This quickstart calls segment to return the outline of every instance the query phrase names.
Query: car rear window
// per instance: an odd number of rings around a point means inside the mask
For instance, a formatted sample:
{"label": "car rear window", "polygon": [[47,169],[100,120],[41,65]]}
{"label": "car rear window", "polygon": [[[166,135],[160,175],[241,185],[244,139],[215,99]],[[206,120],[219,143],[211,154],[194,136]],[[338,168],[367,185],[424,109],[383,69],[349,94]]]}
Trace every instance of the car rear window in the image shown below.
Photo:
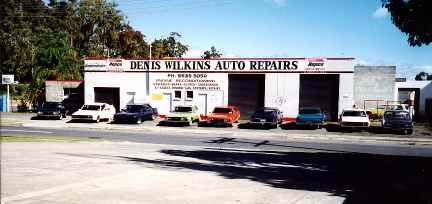
{"label": "car rear window", "polygon": [[394,112],[390,111],[392,112],[386,112],[385,115],[387,117],[397,118],[404,119],[408,119],[409,117],[409,113],[407,112]]}
{"label": "car rear window", "polygon": [[344,111],[343,114],[343,116],[351,116],[362,117],[366,117],[366,113],[363,111]]}
{"label": "car rear window", "polygon": [[128,112],[138,112],[142,110],[143,108],[143,106],[137,105],[127,105],[126,110]]}
{"label": "car rear window", "polygon": [[229,108],[215,108],[213,112],[214,113],[227,113],[231,112],[231,109]]}
{"label": "car rear window", "polygon": [[100,106],[98,105],[84,105],[82,108],[82,110],[100,110]]}
{"label": "car rear window", "polygon": [[179,107],[175,107],[175,112],[192,112],[192,107],[188,107],[178,106]]}

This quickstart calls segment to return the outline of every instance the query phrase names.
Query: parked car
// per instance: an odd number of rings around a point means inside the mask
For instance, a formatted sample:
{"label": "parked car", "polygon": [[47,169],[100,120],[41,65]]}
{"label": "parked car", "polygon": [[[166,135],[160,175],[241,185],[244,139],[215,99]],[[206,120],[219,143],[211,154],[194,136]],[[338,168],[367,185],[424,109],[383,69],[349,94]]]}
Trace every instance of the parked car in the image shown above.
{"label": "parked car", "polygon": [[267,128],[277,128],[278,124],[282,123],[282,112],[277,108],[268,107],[264,107],[256,110],[250,119],[247,126],[255,126]]}
{"label": "parked car", "polygon": [[339,121],[341,127],[344,128],[350,128],[365,129],[369,127],[370,125],[369,117],[364,109],[346,109],[341,113]]}
{"label": "parked car", "polygon": [[138,123],[138,124],[145,120],[153,120],[157,115],[157,110],[156,108],[152,108],[150,104],[134,104],[132,105],[126,105],[126,108],[122,110],[114,115],[114,122],[119,123],[128,123],[132,122],[134,123]]}
{"label": "parked car", "polygon": [[37,118],[53,118],[61,120],[62,118],[66,118],[66,115],[64,106],[59,102],[46,102],[37,108]]}
{"label": "parked car", "polygon": [[240,112],[238,108],[234,106],[223,106],[221,107],[215,107],[211,114],[207,116],[206,120],[200,121],[197,126],[232,126],[233,123],[237,122],[240,117]]}
{"label": "parked car", "polygon": [[199,120],[199,115],[197,106],[193,106],[183,105],[181,106],[176,106],[173,111],[168,114],[165,120],[160,121],[159,124],[162,125],[176,124],[179,125],[185,125],[189,126],[190,125],[194,122],[198,122]]}
{"label": "parked car", "polygon": [[113,118],[116,111],[113,105],[108,104],[104,103],[95,103],[91,104],[87,104],[83,105],[81,109],[72,114],[72,120],[79,120],[92,121],[99,122],[102,120],[112,121]]}
{"label": "parked car", "polygon": [[383,127],[390,130],[400,132],[406,134],[412,134],[413,132],[413,124],[412,119],[408,111],[398,110],[393,110],[391,111],[387,111],[384,113],[384,117],[382,123]]}
{"label": "parked car", "polygon": [[296,125],[317,128],[321,129],[326,119],[326,115],[324,111],[323,112],[321,108],[315,107],[303,107],[305,108],[300,108],[299,113],[296,119]]}

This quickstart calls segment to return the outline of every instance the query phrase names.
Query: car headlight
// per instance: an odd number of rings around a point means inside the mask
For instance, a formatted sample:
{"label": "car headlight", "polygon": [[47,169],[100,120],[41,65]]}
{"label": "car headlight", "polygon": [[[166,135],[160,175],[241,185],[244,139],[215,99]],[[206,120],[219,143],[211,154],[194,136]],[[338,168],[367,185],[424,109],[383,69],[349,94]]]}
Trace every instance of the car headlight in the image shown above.
{"label": "car headlight", "polygon": [[38,111],[37,114],[43,114],[43,112],[42,111]]}

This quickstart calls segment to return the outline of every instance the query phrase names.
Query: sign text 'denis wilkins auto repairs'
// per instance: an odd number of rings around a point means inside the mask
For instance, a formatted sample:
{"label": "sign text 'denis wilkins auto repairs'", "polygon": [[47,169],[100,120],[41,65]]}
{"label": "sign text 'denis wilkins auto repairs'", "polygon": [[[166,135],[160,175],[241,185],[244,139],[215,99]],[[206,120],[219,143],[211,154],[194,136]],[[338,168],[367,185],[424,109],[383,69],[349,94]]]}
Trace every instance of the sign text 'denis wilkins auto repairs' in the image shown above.
{"label": "sign text 'denis wilkins auto repairs'", "polygon": [[93,60],[85,60],[85,69],[89,71],[126,71],[124,72],[133,71],[171,72],[181,71],[182,72],[283,72],[320,72],[326,70],[326,58],[310,58],[306,59],[300,58],[302,59],[248,59],[246,60],[232,59],[210,60],[200,59],[162,60],[131,60],[115,59]]}

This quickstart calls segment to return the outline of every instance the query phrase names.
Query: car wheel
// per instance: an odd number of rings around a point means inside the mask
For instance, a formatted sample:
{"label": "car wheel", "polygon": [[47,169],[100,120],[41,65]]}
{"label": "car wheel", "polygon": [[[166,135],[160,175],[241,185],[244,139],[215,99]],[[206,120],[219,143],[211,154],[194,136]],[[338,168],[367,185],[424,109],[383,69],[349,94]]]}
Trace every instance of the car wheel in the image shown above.
{"label": "car wheel", "polygon": [[138,118],[136,123],[139,124],[141,124],[142,123],[142,119],[140,118]]}
{"label": "car wheel", "polygon": [[192,121],[188,121],[186,125],[187,126],[191,126]]}

